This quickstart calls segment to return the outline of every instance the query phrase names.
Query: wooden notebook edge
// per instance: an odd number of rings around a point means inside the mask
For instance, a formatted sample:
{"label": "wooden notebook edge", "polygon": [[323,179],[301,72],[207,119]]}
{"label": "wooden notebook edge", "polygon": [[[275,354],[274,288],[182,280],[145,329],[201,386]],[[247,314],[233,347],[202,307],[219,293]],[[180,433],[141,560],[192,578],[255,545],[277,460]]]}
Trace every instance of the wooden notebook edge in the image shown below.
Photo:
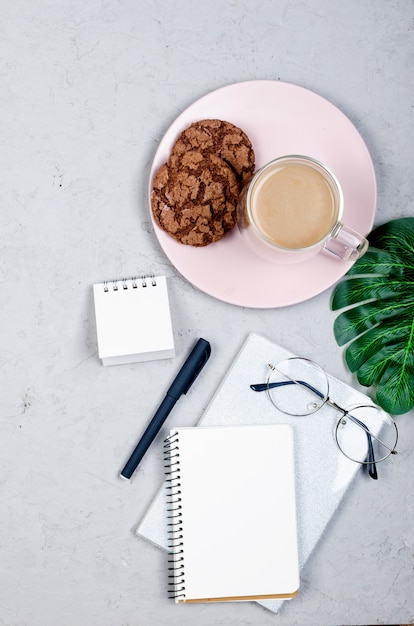
{"label": "wooden notebook edge", "polygon": [[245,601],[269,600],[276,599],[290,599],[298,595],[300,589],[298,589],[292,593],[276,594],[259,595],[245,596],[233,596],[225,597],[209,598],[187,599],[178,599],[177,603],[183,604],[196,603],[222,602]]}

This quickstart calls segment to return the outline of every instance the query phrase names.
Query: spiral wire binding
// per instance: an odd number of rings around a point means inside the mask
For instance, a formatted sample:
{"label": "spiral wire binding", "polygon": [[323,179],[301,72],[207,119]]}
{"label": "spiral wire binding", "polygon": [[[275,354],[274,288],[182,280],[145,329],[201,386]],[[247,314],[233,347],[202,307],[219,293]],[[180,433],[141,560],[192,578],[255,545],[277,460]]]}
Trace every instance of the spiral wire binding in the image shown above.
{"label": "spiral wire binding", "polygon": [[172,580],[168,583],[170,599],[185,599],[184,545],[183,540],[183,523],[181,497],[181,485],[179,443],[178,433],[174,431],[164,442],[164,459],[166,462],[165,468],[167,497],[168,541],[169,558],[168,562],[172,565],[167,569],[172,573],[167,576]]}
{"label": "spiral wire binding", "polygon": [[103,286],[105,294],[111,290],[114,291],[119,291],[121,284],[123,290],[127,290],[131,288],[136,289],[140,286],[145,289],[149,284],[154,287],[158,285],[154,273],[147,276],[143,275],[140,277],[134,277],[128,278],[116,279],[109,281],[104,281]]}

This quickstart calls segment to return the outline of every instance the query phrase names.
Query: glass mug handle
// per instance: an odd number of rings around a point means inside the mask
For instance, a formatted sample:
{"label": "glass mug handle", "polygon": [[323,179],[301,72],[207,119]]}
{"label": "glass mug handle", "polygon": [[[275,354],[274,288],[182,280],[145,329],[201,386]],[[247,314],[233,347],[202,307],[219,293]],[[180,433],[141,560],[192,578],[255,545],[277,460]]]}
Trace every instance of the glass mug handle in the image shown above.
{"label": "glass mug handle", "polygon": [[323,250],[328,252],[343,260],[348,261],[356,260],[364,255],[368,248],[369,244],[367,239],[352,229],[339,222],[330,236],[326,241]]}

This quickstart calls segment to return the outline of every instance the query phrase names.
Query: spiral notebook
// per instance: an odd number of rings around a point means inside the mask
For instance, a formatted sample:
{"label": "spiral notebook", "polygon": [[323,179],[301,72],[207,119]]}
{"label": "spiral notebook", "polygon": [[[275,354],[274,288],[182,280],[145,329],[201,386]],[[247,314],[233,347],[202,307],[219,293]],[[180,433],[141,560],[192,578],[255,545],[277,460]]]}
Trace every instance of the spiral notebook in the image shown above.
{"label": "spiral notebook", "polygon": [[[336,447],[333,434],[334,421],[330,407],[324,407],[308,418],[298,421],[298,417],[290,417],[278,411],[269,401],[265,394],[258,394],[250,389],[250,384],[265,381],[268,373],[267,363],[274,363],[294,355],[284,348],[257,333],[250,333],[199,422],[200,427],[220,425],[231,426],[258,424],[289,424],[293,427],[295,436],[296,491],[299,564],[303,568],[360,468],[358,464],[347,459]],[[166,550],[168,533],[165,512],[165,483],[136,529],[137,534]],[[328,374],[331,397],[340,399],[344,406],[369,403],[367,396]],[[277,613],[284,603],[285,599],[257,600],[270,611]],[[299,356],[313,356],[307,354]]]}
{"label": "spiral notebook", "polygon": [[167,358],[175,356],[173,335],[166,279],[165,275],[144,277],[109,281],[93,285],[98,347],[98,353],[104,366]]}
{"label": "spiral notebook", "polygon": [[173,429],[165,443],[166,459],[169,463],[167,497],[172,574],[171,591],[177,603],[291,598],[298,593],[299,583],[295,490],[293,430],[287,425],[181,428]]}

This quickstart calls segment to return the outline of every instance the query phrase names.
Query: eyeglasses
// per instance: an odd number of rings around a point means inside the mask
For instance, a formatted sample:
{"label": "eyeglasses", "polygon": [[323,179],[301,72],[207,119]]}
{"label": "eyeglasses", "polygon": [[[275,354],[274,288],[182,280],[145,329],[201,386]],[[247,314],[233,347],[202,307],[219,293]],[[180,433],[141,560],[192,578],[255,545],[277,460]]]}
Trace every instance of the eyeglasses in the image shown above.
{"label": "eyeglasses", "polygon": [[369,475],[374,479],[378,478],[376,464],[397,453],[398,430],[394,419],[376,405],[362,405],[343,408],[329,397],[329,380],[323,369],[312,361],[305,358],[294,357],[285,360],[276,365],[269,364],[269,373],[265,383],[250,385],[251,389],[258,392],[265,391],[272,404],[283,413],[293,416],[309,416],[326,405],[341,413],[335,428],[335,442],[341,452],[349,459],[367,467]]}

